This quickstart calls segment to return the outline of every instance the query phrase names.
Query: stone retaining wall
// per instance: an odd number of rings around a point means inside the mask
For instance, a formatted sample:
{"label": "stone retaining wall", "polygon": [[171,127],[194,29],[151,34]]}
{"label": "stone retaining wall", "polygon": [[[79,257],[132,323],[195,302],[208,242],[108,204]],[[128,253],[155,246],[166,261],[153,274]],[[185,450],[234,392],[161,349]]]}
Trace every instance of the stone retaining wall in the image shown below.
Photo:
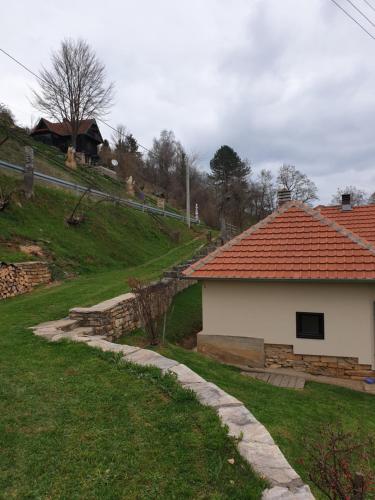
{"label": "stone retaining wall", "polygon": [[359,363],[358,358],[350,357],[315,355],[294,354],[293,345],[273,344],[264,344],[265,354],[265,366],[271,368],[291,368],[313,374],[358,380],[363,380],[364,377],[375,377],[375,371],[368,365]]}
{"label": "stone retaining wall", "polygon": [[26,276],[32,287],[42,284],[50,283],[52,279],[51,274],[49,268],[48,263],[40,261],[31,261],[27,262],[17,263],[14,265],[25,272]]}
{"label": "stone retaining wall", "polygon": [[34,287],[40,284],[51,282],[51,274],[48,267],[48,264],[44,262],[30,261],[32,262],[14,263],[15,264],[0,263],[0,300],[29,292]]}
{"label": "stone retaining wall", "polygon": [[[111,340],[118,338],[124,334],[135,330],[141,327],[141,323],[139,319],[135,302],[135,295],[132,293],[127,293],[103,302],[91,307],[83,308],[82,307],[70,309],[69,318],[78,322],[80,327],[91,327],[94,335],[101,335]],[[176,294],[197,282],[191,280],[166,278],[150,286],[157,286],[161,283],[166,286],[168,297],[167,304],[169,308],[173,298]]]}

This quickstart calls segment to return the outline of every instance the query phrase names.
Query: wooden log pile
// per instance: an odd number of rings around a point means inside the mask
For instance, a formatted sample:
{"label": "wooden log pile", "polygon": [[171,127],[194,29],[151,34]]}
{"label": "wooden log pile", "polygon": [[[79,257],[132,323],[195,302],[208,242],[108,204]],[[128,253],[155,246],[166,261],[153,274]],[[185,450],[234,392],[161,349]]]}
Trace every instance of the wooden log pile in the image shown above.
{"label": "wooden log pile", "polygon": [[0,265],[0,300],[6,298],[11,297],[28,292],[33,288],[27,276],[26,272],[22,269],[13,264],[8,264],[1,262]]}

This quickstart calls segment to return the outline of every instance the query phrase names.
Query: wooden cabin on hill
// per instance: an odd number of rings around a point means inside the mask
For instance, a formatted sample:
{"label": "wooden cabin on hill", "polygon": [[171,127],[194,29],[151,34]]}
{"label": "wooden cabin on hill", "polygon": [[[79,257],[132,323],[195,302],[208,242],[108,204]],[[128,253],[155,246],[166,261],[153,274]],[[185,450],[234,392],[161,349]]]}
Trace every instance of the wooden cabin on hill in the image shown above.
{"label": "wooden cabin on hill", "polygon": [[[62,122],[53,123],[42,117],[30,134],[34,139],[49,145],[59,148],[62,152],[66,153],[68,148],[72,143],[72,131],[70,122],[67,119]],[[103,141],[103,139],[95,119],[81,120],[78,134],[76,152],[84,155],[85,159],[85,163],[90,164],[96,163],[98,159],[98,147]]]}

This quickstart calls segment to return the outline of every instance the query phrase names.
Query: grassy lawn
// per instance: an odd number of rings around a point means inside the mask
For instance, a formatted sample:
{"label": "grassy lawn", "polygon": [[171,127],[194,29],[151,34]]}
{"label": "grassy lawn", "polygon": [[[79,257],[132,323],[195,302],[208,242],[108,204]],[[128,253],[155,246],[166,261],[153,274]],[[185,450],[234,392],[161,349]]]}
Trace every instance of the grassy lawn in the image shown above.
{"label": "grassy lawn", "polygon": [[186,289],[184,292],[177,295],[174,300],[173,305],[168,316],[166,327],[166,338],[171,342],[176,343],[187,342],[188,344],[192,337],[202,329],[202,309],[201,302],[202,298],[201,285],[197,284]]}
{"label": "grassy lawn", "polygon": [[[200,285],[195,285],[179,294],[175,299],[170,328],[167,332],[168,344],[158,348],[159,352],[188,366],[209,381],[213,382],[230,394],[241,400],[256,417],[265,425],[292,465],[306,482],[308,482],[308,461],[302,462],[305,457],[305,438],[319,441],[320,437],[319,428],[325,424],[333,424],[341,421],[345,428],[361,432],[365,435],[375,436],[375,400],[373,396],[330,385],[308,382],[303,392],[275,387],[254,379],[243,376],[238,369],[220,364],[201,355],[174,345],[175,341],[181,342],[182,335],[190,335],[190,331],[201,317],[200,297],[201,293]],[[136,336],[126,335],[121,339],[121,343],[145,344],[144,334],[137,332]],[[318,498],[325,498],[315,488],[314,492]]]}
{"label": "grassy lawn", "polygon": [[[198,404],[193,396],[179,388],[171,377],[164,378],[155,370],[120,365],[113,356],[101,353],[83,345],[68,343],[52,344],[33,336],[27,328],[42,321],[64,317],[71,306],[92,304],[126,291],[126,277],[133,276],[150,279],[159,275],[162,269],[191,254],[198,242],[194,241],[144,265],[133,268],[88,275],[48,288],[41,288],[30,294],[0,302],[0,489],[2,498],[106,498],[110,499],[125,498],[259,498],[264,485],[240,458],[213,411]],[[234,457],[236,463],[232,466],[227,460]]]}

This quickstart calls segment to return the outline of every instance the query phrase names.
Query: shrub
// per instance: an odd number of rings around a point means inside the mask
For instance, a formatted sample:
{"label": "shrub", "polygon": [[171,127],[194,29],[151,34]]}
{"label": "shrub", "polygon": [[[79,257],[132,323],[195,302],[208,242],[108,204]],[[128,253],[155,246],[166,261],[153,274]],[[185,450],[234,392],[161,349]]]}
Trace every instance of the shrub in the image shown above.
{"label": "shrub", "polygon": [[375,483],[374,464],[375,457],[374,450],[374,440],[369,436],[364,437],[358,432],[351,432],[345,431],[340,423],[333,425],[325,426],[321,428],[319,441],[310,442],[306,439],[306,458],[310,465],[309,476],[310,480],[331,500],[362,500],[372,497],[375,492],[374,487]]}

